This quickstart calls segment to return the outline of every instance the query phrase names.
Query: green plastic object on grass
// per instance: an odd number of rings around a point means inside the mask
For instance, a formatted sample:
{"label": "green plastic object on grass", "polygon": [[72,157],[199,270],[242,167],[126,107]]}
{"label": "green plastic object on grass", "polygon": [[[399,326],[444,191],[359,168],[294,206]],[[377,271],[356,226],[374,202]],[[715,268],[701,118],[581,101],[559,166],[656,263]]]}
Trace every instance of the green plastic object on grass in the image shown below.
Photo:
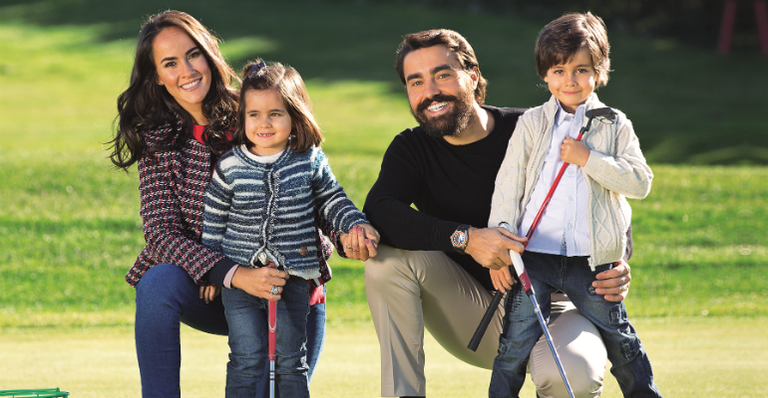
{"label": "green plastic object on grass", "polygon": [[69,392],[62,391],[58,388],[52,388],[48,389],[29,389],[7,390],[0,390],[0,397],[30,398],[50,398],[67,397],[69,396]]}

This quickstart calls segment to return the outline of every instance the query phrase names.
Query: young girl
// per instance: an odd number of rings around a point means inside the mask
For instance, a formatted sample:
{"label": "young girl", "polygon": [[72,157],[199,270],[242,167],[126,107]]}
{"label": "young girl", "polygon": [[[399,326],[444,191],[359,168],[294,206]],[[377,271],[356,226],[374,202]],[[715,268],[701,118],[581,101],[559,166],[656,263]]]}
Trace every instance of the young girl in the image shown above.
{"label": "young girl", "polygon": [[[537,71],[547,84],[552,96],[547,103],[527,111],[518,122],[496,180],[489,222],[490,226],[504,226],[522,236],[526,235],[563,162],[571,164],[557,187],[523,255],[523,259],[545,316],[549,316],[551,293],[560,290],[567,294],[579,311],[599,329],[612,365],[612,369],[625,397],[660,397],[646,352],[628,319],[624,302],[610,302],[595,293],[591,285],[597,273],[610,269],[624,254],[632,211],[625,197],[640,199],[649,194],[653,174],[646,163],[630,121],[619,110],[614,124],[604,123],[596,119],[582,141],[575,140],[581,127],[587,123],[586,110],[604,107],[593,90],[607,82],[610,69],[608,37],[602,20],[590,13],[564,15],[544,27],[537,38],[535,52]],[[526,362],[532,348],[542,333],[531,303],[518,286],[508,294],[504,324],[489,390],[489,397],[517,397],[525,378]],[[497,287],[509,288],[510,277],[508,267],[504,278],[491,277]],[[599,392],[601,386],[597,385],[589,390]],[[556,345],[564,346],[568,342],[556,341]]]}
{"label": "young girl", "polygon": [[202,241],[205,245],[248,267],[257,268],[273,263],[277,266],[276,275],[286,279],[284,286],[273,286],[268,300],[250,295],[240,289],[223,289],[222,296],[229,329],[230,359],[227,370],[226,397],[256,397],[256,382],[264,377],[267,343],[267,312],[269,300],[277,301],[277,387],[283,397],[308,397],[306,353],[306,325],[311,284],[319,283],[320,267],[316,254],[314,207],[339,231],[352,232],[365,237],[365,249],[374,257],[379,234],[347,197],[333,175],[325,155],[319,146],[323,139],[311,110],[311,103],[302,79],[292,67],[260,61],[244,67],[235,139],[239,144],[223,155],[216,166],[206,198]]}

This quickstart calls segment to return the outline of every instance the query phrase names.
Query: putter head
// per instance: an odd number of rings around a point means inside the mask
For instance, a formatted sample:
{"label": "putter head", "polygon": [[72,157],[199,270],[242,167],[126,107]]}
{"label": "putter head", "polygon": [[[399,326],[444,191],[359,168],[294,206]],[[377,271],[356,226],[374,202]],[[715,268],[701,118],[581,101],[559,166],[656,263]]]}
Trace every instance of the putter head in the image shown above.
{"label": "putter head", "polygon": [[608,107],[597,108],[591,109],[585,112],[585,116],[589,119],[597,118],[604,122],[613,123],[615,122],[617,114],[612,108]]}

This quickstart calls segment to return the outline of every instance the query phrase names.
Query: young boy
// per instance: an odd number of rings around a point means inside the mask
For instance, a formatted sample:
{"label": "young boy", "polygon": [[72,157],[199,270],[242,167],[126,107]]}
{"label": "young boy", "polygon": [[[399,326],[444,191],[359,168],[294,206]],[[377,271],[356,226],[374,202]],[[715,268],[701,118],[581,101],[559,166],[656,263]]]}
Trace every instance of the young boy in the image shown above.
{"label": "young boy", "polygon": [[[566,293],[579,310],[597,326],[605,343],[612,369],[625,397],[660,397],[647,355],[628,318],[623,302],[610,302],[595,294],[591,284],[596,273],[609,269],[622,258],[627,241],[626,233],[631,220],[631,209],[625,197],[641,199],[649,193],[653,175],[645,160],[630,121],[618,110],[614,123],[596,118],[581,141],[576,141],[580,128],[586,124],[585,111],[604,107],[593,90],[607,83],[610,68],[608,39],[603,21],[590,13],[565,15],[545,26],[537,38],[535,53],[537,72],[547,84],[552,96],[545,104],[527,111],[518,122],[497,178],[489,223],[492,227],[501,225],[522,236],[526,235],[562,164],[570,163],[523,254],[523,258],[545,318],[549,317],[551,293],[559,290]],[[525,379],[526,365],[533,346],[542,333],[530,301],[519,287],[508,293],[504,325],[498,355],[495,359],[489,393],[489,397],[517,397]],[[508,267],[492,277],[497,288],[509,287],[510,275]],[[562,341],[554,344],[562,347],[568,342]],[[594,388],[599,396],[601,385]]]}

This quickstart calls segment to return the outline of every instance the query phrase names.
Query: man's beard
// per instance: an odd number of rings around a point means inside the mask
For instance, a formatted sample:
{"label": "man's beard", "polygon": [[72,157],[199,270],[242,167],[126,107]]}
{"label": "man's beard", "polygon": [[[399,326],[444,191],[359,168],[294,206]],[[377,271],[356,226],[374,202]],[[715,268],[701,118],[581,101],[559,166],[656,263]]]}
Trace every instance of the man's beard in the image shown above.
{"label": "man's beard", "polygon": [[[459,95],[464,98],[461,98],[451,95],[438,94],[421,102],[415,111],[411,108],[412,113],[426,134],[438,138],[446,136],[456,136],[466,129],[473,114],[474,110],[471,105],[473,98],[473,93],[462,90]],[[431,118],[425,114],[426,109],[434,102],[448,102],[454,105],[453,110],[440,116]]]}

